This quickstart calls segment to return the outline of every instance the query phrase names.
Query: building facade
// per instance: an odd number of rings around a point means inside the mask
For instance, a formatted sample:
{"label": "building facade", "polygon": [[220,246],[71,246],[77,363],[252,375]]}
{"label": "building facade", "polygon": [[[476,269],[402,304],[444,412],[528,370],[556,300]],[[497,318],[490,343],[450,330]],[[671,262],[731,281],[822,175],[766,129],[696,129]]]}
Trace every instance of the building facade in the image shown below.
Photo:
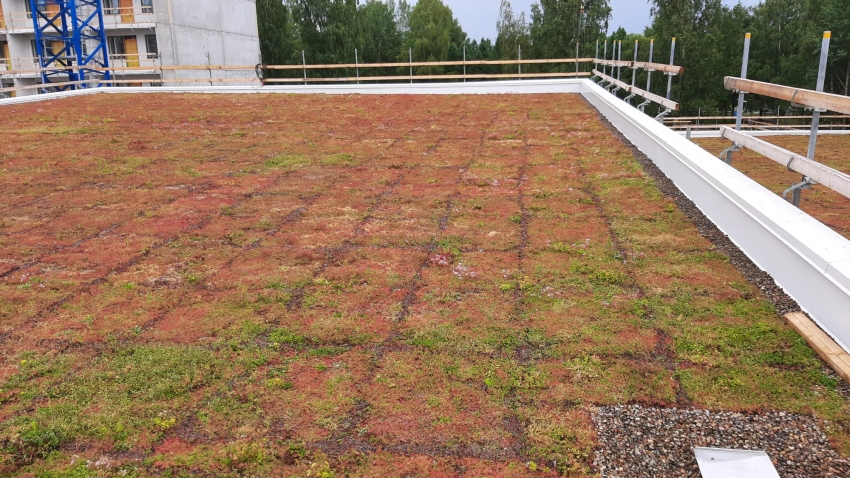
{"label": "building facade", "polygon": [[[252,70],[232,70],[200,69],[158,72],[153,69],[162,66],[243,66],[254,65],[261,62],[255,0],[102,0],[109,61],[110,67],[130,67],[134,70],[114,72],[114,79],[126,81],[117,85],[144,86],[158,86],[163,83],[154,80],[174,80],[163,84],[187,86],[210,84],[248,84],[256,76]],[[34,70],[40,67],[29,0],[0,0],[0,87],[36,85],[41,82],[39,73]],[[36,94],[38,89],[19,91],[17,95]],[[246,80],[223,83],[215,80],[222,78]],[[38,0],[49,8],[50,0]],[[210,80],[209,84],[188,80]],[[44,45],[50,51],[51,45]]]}

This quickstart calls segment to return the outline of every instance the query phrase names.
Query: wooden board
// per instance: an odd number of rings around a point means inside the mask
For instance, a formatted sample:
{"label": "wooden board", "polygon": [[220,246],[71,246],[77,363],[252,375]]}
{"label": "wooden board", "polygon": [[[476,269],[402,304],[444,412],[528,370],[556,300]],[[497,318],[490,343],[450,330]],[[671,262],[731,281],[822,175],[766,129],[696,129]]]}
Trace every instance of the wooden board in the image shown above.
{"label": "wooden board", "polygon": [[127,67],[131,68],[140,66],[138,50],[138,42],[136,37],[132,36],[124,37],[124,50],[126,62]]}
{"label": "wooden board", "polygon": [[5,60],[6,64],[6,69],[11,71],[12,67],[11,60],[8,43],[6,42],[2,42],[2,55]]}
{"label": "wooden board", "polygon": [[135,21],[133,5],[133,0],[119,0],[119,7],[121,14],[121,23],[132,23]]}
{"label": "wooden board", "polygon": [[726,89],[740,92],[751,93],[791,102],[791,103],[850,115],[850,97],[785,86],[733,77],[725,77],[724,82]]}
{"label": "wooden board", "polygon": [[799,312],[790,313],[785,316],[785,322],[791,326],[800,333],[806,341],[825,362],[848,383],[850,383],[850,355],[843,349],[811,320],[803,314]]}

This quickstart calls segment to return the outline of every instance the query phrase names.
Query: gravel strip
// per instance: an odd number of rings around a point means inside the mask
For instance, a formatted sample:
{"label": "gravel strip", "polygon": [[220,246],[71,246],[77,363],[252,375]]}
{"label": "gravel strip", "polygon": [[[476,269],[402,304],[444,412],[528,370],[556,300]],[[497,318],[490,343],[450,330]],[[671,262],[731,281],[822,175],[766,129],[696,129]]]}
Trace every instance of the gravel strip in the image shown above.
{"label": "gravel strip", "polygon": [[616,478],[701,477],[692,447],[706,447],[763,450],[768,453],[781,477],[850,477],[850,462],[841,458],[829,445],[828,439],[812,418],[783,412],[772,412],[756,415],[750,415],[732,412],[716,412],[694,409],[671,409],[647,408],[637,405],[620,405],[598,408],[592,416],[599,436],[600,447],[596,453],[594,465],[603,478]]}

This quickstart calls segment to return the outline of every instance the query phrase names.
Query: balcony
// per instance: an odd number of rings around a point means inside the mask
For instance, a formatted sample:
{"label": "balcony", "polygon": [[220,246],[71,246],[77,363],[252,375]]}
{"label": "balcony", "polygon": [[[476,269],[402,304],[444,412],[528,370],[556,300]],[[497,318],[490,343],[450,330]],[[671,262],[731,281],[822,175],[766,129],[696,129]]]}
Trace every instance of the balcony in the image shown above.
{"label": "balcony", "polygon": [[[134,7],[104,8],[103,15],[103,24],[106,29],[135,28],[153,28],[155,25],[155,18],[153,12],[153,8],[149,6],[132,6]],[[9,20],[8,29],[13,33],[33,33],[32,12],[11,12],[8,14]],[[92,13],[92,8],[81,8],[79,14],[82,17],[86,17]],[[40,18],[38,23],[43,27],[47,22]]]}
{"label": "balcony", "polygon": [[[137,54],[120,54],[110,55],[110,66],[114,68],[142,68],[137,70],[123,71],[115,72],[123,76],[130,75],[149,75],[156,72],[154,70],[159,64],[159,58],[157,54],[151,53],[141,53]],[[39,77],[40,62],[38,57],[24,57],[6,58],[0,57],[0,77],[7,78],[35,78]],[[13,69],[15,73],[7,73]]]}

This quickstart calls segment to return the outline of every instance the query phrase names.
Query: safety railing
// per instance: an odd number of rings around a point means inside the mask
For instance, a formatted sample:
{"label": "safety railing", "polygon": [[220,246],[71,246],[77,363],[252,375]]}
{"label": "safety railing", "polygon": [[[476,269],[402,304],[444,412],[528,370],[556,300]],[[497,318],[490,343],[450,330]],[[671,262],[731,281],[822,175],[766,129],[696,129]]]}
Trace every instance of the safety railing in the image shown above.
{"label": "safety railing", "polygon": [[[727,89],[739,92],[738,105],[735,130],[724,126],[721,131],[722,137],[733,141],[733,145],[722,152],[719,157],[731,165],[732,153],[743,147],[753,150],[775,161],[785,162],[788,171],[795,171],[803,175],[802,181],[786,189],[783,196],[787,199],[790,193],[792,203],[799,208],[802,190],[809,189],[816,184],[822,184],[850,198],[850,176],[814,161],[816,153],[818,133],[820,126],[820,113],[829,111],[850,115],[850,97],[823,92],[831,34],[828,30],[823,36],[816,90],[803,89],[746,79],[747,75],[751,34],[747,33],[745,37],[741,77],[725,77],[724,84]],[[741,133],[743,122],[744,94],[756,94],[790,102],[793,106],[813,109],[811,128],[808,150],[806,157],[799,156],[765,142]]]}
{"label": "safety railing", "polygon": [[[652,103],[659,104],[663,109],[655,118],[661,122],[670,112],[679,110],[679,104],[671,99],[672,77],[683,73],[684,67],[674,65],[676,38],[672,38],[670,64],[653,63],[654,40],[650,41],[648,62],[638,62],[639,41],[635,41],[633,61],[622,61],[622,41],[614,41],[611,59],[608,59],[608,40],[604,42],[603,58],[599,59],[599,41],[597,41],[594,63],[598,68],[593,70],[594,76],[600,78],[600,85],[606,85],[605,89],[616,95],[617,91],[624,90],[630,94],[623,100],[627,102],[638,95],[646,101],[636,106],[641,112],[645,111],[645,107]],[[666,98],[650,92],[652,73],[657,71],[661,72],[668,77]],[[647,81],[645,90],[636,86],[637,69],[643,69],[647,71]],[[632,69],[631,84],[627,84],[621,80],[621,74],[622,68]],[[597,69],[601,66],[602,70]]]}
{"label": "safety railing", "polygon": [[113,70],[116,68],[142,68],[146,71],[149,71],[157,66],[157,55],[150,53],[140,53],[136,54],[109,54],[110,65],[114,67]]}
{"label": "safety railing", "polygon": [[[506,60],[480,60],[433,62],[417,62],[353,64],[277,65],[234,65],[230,66],[210,65],[176,66],[156,66],[155,59],[139,54],[140,66],[130,65],[133,55],[118,56],[116,64],[106,68],[90,68],[91,71],[109,72],[114,75],[141,72],[162,74],[173,71],[175,78],[145,79],[146,83],[196,83],[257,82],[261,84],[326,83],[375,82],[425,81],[438,80],[513,79],[587,77],[592,73],[580,71],[557,71],[546,73],[522,73],[522,65],[540,65],[575,64],[577,69],[579,64],[592,62],[593,58]],[[140,80],[125,80],[103,81],[94,79],[86,82],[67,82],[30,85],[16,89],[43,89],[97,83],[111,84],[136,83]],[[517,66],[517,73],[466,73],[467,66]],[[463,73],[431,74],[416,74],[415,67],[461,67]],[[361,70],[371,68],[396,69],[407,69],[407,75],[362,76]],[[355,76],[335,77],[310,77],[308,73],[312,71],[326,71],[335,69],[355,70]],[[10,74],[25,74],[40,73],[46,70],[53,72],[64,70],[73,71],[77,66],[44,69],[37,67],[12,70]],[[298,71],[302,74],[295,78],[270,78],[269,74],[274,71]],[[178,78],[180,71],[208,71],[208,76],[201,78]],[[242,78],[213,78],[213,72],[238,72]],[[16,88],[4,88],[0,92],[13,92]]]}
{"label": "safety railing", "polygon": [[789,102],[793,105],[806,108],[812,108],[827,111],[832,111],[845,114],[850,114],[850,97],[822,92],[791,87],[756,81],[733,77],[725,77],[724,82],[726,89],[765,96]]}
{"label": "safety railing", "polygon": [[[850,175],[837,170],[762,140],[753,137],[731,128],[725,126],[721,128],[721,137],[732,141],[736,144],[756,152],[784,166],[790,171],[797,172],[845,196],[850,198]],[[786,195],[791,191],[786,191]]]}
{"label": "safety railing", "polygon": [[[152,6],[134,6],[130,7],[103,8],[103,19],[104,25],[137,24],[141,23],[146,24],[153,24],[154,20]],[[33,30],[33,21],[31,12],[23,11],[25,12],[10,12],[8,28],[12,30]],[[45,25],[45,20],[40,18],[39,21],[41,25]]]}
{"label": "safety railing", "polygon": [[0,67],[0,76],[6,76],[19,75],[27,73],[36,73],[35,69],[40,68],[39,59],[36,57],[14,57],[12,58],[0,58],[0,61],[5,62],[6,67]]}
{"label": "safety railing", "polygon": [[152,6],[134,6],[130,7],[104,8],[103,11],[104,25],[119,24],[150,23],[154,21],[152,15],[154,12]]}
{"label": "safety railing", "polygon": [[7,28],[11,30],[33,30],[32,15],[30,12],[10,12],[7,14],[9,20]]}

